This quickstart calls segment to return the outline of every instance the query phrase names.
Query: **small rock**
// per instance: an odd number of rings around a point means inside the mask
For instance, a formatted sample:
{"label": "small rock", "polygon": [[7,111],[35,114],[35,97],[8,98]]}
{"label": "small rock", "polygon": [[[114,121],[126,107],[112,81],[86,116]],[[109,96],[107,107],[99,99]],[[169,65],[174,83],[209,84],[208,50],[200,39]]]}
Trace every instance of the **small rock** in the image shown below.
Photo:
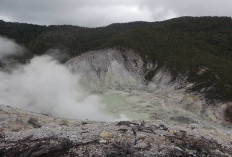
{"label": "small rock", "polygon": [[210,70],[206,67],[201,67],[197,68],[200,70],[197,72],[197,75],[201,76],[202,75],[208,72]]}
{"label": "small rock", "polygon": [[144,149],[148,147],[149,146],[148,143],[142,142],[140,142],[136,144],[135,147],[135,148]]}
{"label": "small rock", "polygon": [[189,127],[193,130],[198,127],[198,124],[194,123],[190,124]]}
{"label": "small rock", "polygon": [[141,134],[143,133],[139,134],[138,133],[137,138],[139,140],[143,140],[148,136],[145,134]]}
{"label": "small rock", "polygon": [[103,143],[107,143],[108,142],[104,139],[100,139],[99,142],[100,143],[105,144]]}
{"label": "small rock", "polygon": [[117,130],[123,133],[127,132],[128,130],[129,129],[120,128],[122,129],[119,129]]}
{"label": "small rock", "polygon": [[195,153],[196,153],[195,150],[190,150],[186,149],[185,151],[189,154],[188,155],[195,157],[196,156]]}
{"label": "small rock", "polygon": [[27,122],[32,125],[33,125],[34,128],[40,128],[41,126],[39,123],[37,118],[30,118]]}
{"label": "small rock", "polygon": [[64,119],[62,119],[60,123],[60,125],[68,126],[68,120]]}
{"label": "small rock", "polygon": [[108,139],[113,138],[113,134],[107,131],[103,131],[100,135],[100,137],[102,137],[104,139]]}
{"label": "small rock", "polygon": [[187,135],[187,132],[183,130],[180,130],[177,132],[173,134],[177,136],[182,136],[183,137]]}
{"label": "small rock", "polygon": [[81,124],[84,125],[89,124],[86,122],[82,121]]}
{"label": "small rock", "polygon": [[175,145],[174,149],[181,151],[183,151],[180,147],[176,147]]}
{"label": "small rock", "polygon": [[160,124],[159,128],[162,130],[168,130],[168,129],[164,124]]}
{"label": "small rock", "polygon": [[76,135],[71,135],[70,138],[72,140],[76,140],[78,136]]}
{"label": "small rock", "polygon": [[119,126],[123,125],[130,126],[131,126],[131,123],[128,121],[120,121],[116,124]]}

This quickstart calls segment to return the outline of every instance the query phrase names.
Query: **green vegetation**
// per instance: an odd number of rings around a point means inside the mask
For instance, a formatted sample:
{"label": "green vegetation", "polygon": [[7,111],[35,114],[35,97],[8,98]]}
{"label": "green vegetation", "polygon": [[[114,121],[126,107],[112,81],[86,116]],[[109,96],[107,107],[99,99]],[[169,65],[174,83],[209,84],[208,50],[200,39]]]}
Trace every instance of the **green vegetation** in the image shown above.
{"label": "green vegetation", "polygon": [[[148,23],[146,22],[136,22],[121,24],[113,24],[106,27],[96,28],[87,28],[67,25],[53,26],[43,26],[28,24],[12,23],[0,21],[0,35],[14,39],[19,43],[25,46],[31,53],[23,57],[31,57],[34,55],[39,55],[45,53],[47,49],[54,48],[63,49],[70,57],[75,56],[87,51],[111,47],[134,49],[145,58],[147,57],[161,66],[166,66],[172,72],[174,76],[181,74],[188,76],[189,81],[196,83],[192,90],[197,91],[204,91],[209,99],[216,99],[225,101],[232,100],[232,19],[228,17],[182,17],[161,22]],[[207,72],[202,75],[197,74],[201,67],[208,67]]]}

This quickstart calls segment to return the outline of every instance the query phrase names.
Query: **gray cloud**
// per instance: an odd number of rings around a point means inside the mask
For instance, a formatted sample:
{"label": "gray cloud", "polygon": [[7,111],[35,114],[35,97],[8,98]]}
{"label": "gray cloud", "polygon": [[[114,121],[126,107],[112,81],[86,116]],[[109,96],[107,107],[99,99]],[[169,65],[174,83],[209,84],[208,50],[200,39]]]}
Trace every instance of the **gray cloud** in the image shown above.
{"label": "gray cloud", "polygon": [[158,0],[87,0],[39,0],[0,0],[0,18],[9,21],[14,21],[34,23],[43,24],[69,24],[93,27],[107,25],[111,23],[119,22],[140,21],[138,20],[149,21],[154,21],[167,19],[175,17],[184,16],[232,16],[232,9],[231,11],[232,1],[230,0]]}

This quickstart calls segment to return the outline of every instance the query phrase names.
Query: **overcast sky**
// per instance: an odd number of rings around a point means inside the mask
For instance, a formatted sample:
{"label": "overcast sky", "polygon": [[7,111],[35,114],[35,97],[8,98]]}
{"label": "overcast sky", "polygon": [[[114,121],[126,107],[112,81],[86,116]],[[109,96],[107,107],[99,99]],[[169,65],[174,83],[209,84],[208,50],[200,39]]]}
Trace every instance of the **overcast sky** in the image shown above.
{"label": "overcast sky", "polygon": [[0,19],[7,21],[23,22],[47,25],[54,24],[68,24],[91,27],[104,26],[113,23],[118,23],[134,21],[158,21],[181,16],[232,16],[232,0],[0,0]]}

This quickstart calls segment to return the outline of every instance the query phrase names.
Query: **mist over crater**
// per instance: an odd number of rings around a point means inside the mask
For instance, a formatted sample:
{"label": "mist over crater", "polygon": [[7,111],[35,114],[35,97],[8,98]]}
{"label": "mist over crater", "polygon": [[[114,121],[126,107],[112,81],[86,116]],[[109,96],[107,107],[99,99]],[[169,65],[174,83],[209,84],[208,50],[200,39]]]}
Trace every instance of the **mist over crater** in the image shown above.
{"label": "mist over crater", "polygon": [[[192,93],[188,93],[187,89],[193,85],[187,82],[185,76],[181,76],[174,78],[167,68],[161,67],[147,59],[142,57],[132,50],[120,50],[113,48],[88,52],[71,59],[64,64],[59,63],[54,57],[63,53],[57,49],[52,49],[48,51],[47,55],[37,56],[33,58],[26,64],[18,64],[12,69],[0,72],[1,84],[0,88],[1,96],[0,95],[1,104],[8,105],[41,113],[73,119],[84,119],[105,121],[146,119],[160,119],[188,123],[204,123],[204,121],[216,122],[218,119],[222,120],[222,115],[223,105],[218,108],[205,109],[207,103],[203,96]],[[145,79],[148,74],[153,77],[149,80]],[[17,51],[12,49],[12,54]]]}

